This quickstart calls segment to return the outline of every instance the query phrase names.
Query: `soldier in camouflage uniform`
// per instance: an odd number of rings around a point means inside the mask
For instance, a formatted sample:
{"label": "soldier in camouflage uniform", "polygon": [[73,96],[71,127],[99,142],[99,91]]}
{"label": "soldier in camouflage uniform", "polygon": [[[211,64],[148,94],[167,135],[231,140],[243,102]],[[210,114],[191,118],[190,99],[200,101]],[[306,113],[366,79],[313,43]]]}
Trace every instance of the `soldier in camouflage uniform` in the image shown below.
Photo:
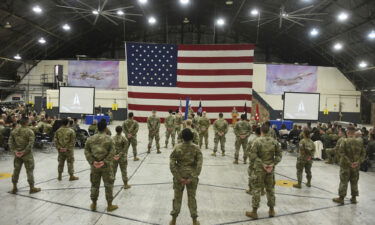
{"label": "soldier in camouflage uniform", "polygon": [[[193,134],[193,141],[192,139],[193,144],[194,144],[198,145],[199,141],[199,136],[196,130],[192,128],[192,121],[189,119],[185,121],[186,128],[183,129],[190,129]],[[182,132],[180,132],[178,136],[178,140],[177,138],[178,143],[183,143]]]}
{"label": "soldier in camouflage uniform", "polygon": [[351,193],[352,197],[351,199],[351,203],[356,204],[357,202],[356,197],[359,195],[358,190],[358,185],[360,164],[364,161],[366,154],[363,144],[361,141],[355,138],[355,128],[351,126],[347,128],[347,136],[341,143],[339,148],[340,162],[340,179],[339,192],[338,190],[339,197],[333,199],[333,201],[340,204],[344,204],[344,199],[347,193],[348,184],[350,181],[351,189]]}
{"label": "soldier in camouflage uniform", "polygon": [[75,133],[72,129],[67,127],[67,126],[69,122],[67,119],[63,119],[62,122],[62,127],[59,128],[56,132],[54,138],[55,145],[57,149],[58,153],[58,180],[61,181],[62,179],[62,175],[64,168],[64,164],[66,160],[67,162],[68,172],[70,176],[70,181],[79,180],[77,179],[79,178],[74,176],[74,149],[76,137]]}
{"label": "soldier in camouflage uniform", "polygon": [[339,132],[338,135],[339,138],[334,148],[328,148],[325,150],[328,161],[325,163],[329,164],[338,163],[339,161],[339,156],[338,151],[340,146],[342,142],[346,137],[345,130],[346,129],[342,128],[337,132]]}
{"label": "soldier in camouflage uniform", "polygon": [[180,114],[179,110],[176,110],[175,119],[174,124],[175,122],[175,127],[174,131],[175,133],[175,137],[179,135],[178,134],[181,132],[181,128],[183,121],[182,115]]}
{"label": "soldier in camouflage uniform", "polygon": [[204,111],[198,121],[199,140],[199,147],[201,148],[203,144],[203,138],[205,141],[205,146],[207,150],[208,148],[208,131],[210,124],[210,120],[207,118],[206,113],[205,111]]}
{"label": "soldier in camouflage uniform", "polygon": [[165,118],[164,124],[165,124],[166,129],[166,133],[165,148],[167,148],[169,139],[170,137],[172,140],[172,145],[174,148],[175,144],[175,134],[174,130],[175,126],[175,117],[172,113],[174,112],[171,110],[169,110],[169,116]]}
{"label": "soldier in camouflage uniform", "polygon": [[32,130],[28,128],[28,118],[22,118],[20,122],[21,126],[16,128],[11,132],[8,143],[10,150],[15,153],[14,164],[14,169],[12,178],[13,188],[11,192],[12,194],[16,194],[18,190],[17,185],[20,173],[23,163],[25,166],[28,184],[29,182],[30,189],[29,193],[32,194],[40,191],[42,189],[34,187],[34,178],[33,171],[35,166],[34,163],[34,158],[32,153],[32,149],[34,142],[35,138],[34,134]]}
{"label": "soldier in camouflage uniform", "polygon": [[[247,145],[246,154],[249,156],[253,142],[258,138],[259,138],[261,134],[260,127],[257,127],[255,130],[254,134],[251,135],[249,139],[249,141]],[[249,189],[247,190],[246,191],[247,194],[252,194],[253,186],[251,178],[251,176],[253,172],[254,166],[251,161],[249,161],[248,174],[249,177],[248,182]],[[262,195],[265,195],[264,188],[262,190]]]}
{"label": "soldier in camouflage uniform", "polygon": [[36,121],[32,121],[31,125],[28,127],[33,131],[34,135],[37,133],[39,133],[39,127],[38,129]]}
{"label": "soldier in camouflage uniform", "polygon": [[85,156],[88,162],[91,167],[90,179],[91,183],[91,196],[92,203],[90,207],[92,211],[96,211],[97,204],[97,200],[99,195],[99,191],[101,179],[103,179],[104,184],[105,188],[106,198],[108,204],[107,211],[111,211],[115,210],[119,207],[112,204],[113,198],[113,185],[114,181],[113,168],[113,159],[115,155],[115,147],[112,138],[105,133],[107,125],[106,121],[100,121],[98,124],[98,133],[93,136],[89,137],[85,145]]}
{"label": "soldier in camouflage uniform", "polygon": [[246,120],[246,115],[242,113],[241,117],[241,121],[237,122],[234,126],[234,133],[236,137],[235,146],[235,157],[234,164],[238,164],[239,154],[239,152],[241,147],[241,145],[244,152],[243,155],[244,164],[246,164],[248,155],[246,151],[246,147],[248,142],[248,138],[251,134],[252,129],[250,125]]}
{"label": "soldier in camouflage uniform", "polygon": [[257,210],[259,207],[261,192],[262,188],[265,188],[268,202],[267,204],[269,207],[269,216],[274,218],[275,214],[274,208],[275,204],[275,196],[274,189],[275,181],[274,174],[275,166],[281,161],[282,157],[282,152],[280,148],[279,143],[273,138],[268,135],[270,129],[268,125],[264,124],[261,128],[261,137],[257,138],[253,143],[250,153],[250,162],[253,166],[253,172],[251,176],[252,181],[254,190],[253,191],[252,204],[253,210],[250,212],[246,212],[246,216],[256,219],[258,218]]}
{"label": "soldier in camouflage uniform", "polygon": [[310,138],[310,132],[308,129],[304,129],[303,132],[303,138],[299,143],[299,150],[298,148],[299,153],[297,159],[296,167],[297,169],[297,176],[298,184],[294,184],[293,187],[301,189],[303,169],[304,170],[305,169],[306,176],[307,180],[306,186],[311,187],[312,172],[311,171],[313,160],[312,161],[315,151],[315,146],[313,142]]}
{"label": "soldier in camouflage uniform", "polygon": [[228,123],[223,117],[223,113],[220,113],[219,115],[219,119],[216,120],[213,125],[215,135],[214,142],[214,149],[212,155],[212,156],[216,156],[218,146],[219,141],[221,145],[222,156],[225,156],[225,144],[226,140],[225,136],[229,129]]}
{"label": "soldier in camouflage uniform", "polygon": [[192,128],[196,130],[196,131],[199,130],[199,125],[198,123],[199,119],[199,115],[195,115],[193,112],[192,117]]}
{"label": "soldier in camouflage uniform", "polygon": [[273,138],[276,139],[277,139],[277,136],[275,131],[272,127],[270,121],[266,121],[265,123],[269,128],[269,130],[268,135]]}
{"label": "soldier in camouflage uniform", "polygon": [[116,133],[117,133],[113,138],[114,143],[115,147],[115,154],[113,164],[114,179],[116,176],[116,174],[118,166],[119,166],[121,170],[122,178],[124,185],[124,189],[128,189],[131,187],[128,183],[127,171],[127,167],[128,161],[127,163],[128,147],[129,147],[128,140],[122,134],[122,127],[117,125],[116,129]]}
{"label": "soldier in camouflage uniform", "polygon": [[88,131],[91,136],[96,133],[97,127],[97,120],[94,120],[93,123],[94,124],[92,124],[88,127]]}
{"label": "soldier in camouflage uniform", "polygon": [[123,131],[128,141],[128,148],[130,148],[130,144],[132,146],[134,161],[138,161],[139,159],[137,156],[137,133],[139,129],[139,126],[137,121],[133,119],[134,115],[131,111],[128,115],[128,119],[123,123]]}
{"label": "soldier in camouflage uniform", "polygon": [[147,122],[147,124],[149,132],[149,138],[148,149],[147,153],[150,153],[151,151],[151,150],[153,139],[155,139],[157,151],[157,155],[161,153],[160,148],[160,142],[159,144],[160,138],[159,134],[160,126],[160,118],[156,116],[156,112],[154,109],[152,112],[152,116],[148,117]]}
{"label": "soldier in camouflage uniform", "polygon": [[170,156],[170,169],[173,176],[173,187],[174,191],[173,208],[171,212],[172,218],[170,225],[176,225],[176,219],[180,212],[183,193],[185,187],[187,188],[188,204],[191,216],[193,220],[193,225],[199,225],[200,223],[197,219],[198,215],[197,213],[196,192],[199,180],[199,176],[201,172],[203,160],[202,154],[198,146],[192,143],[193,137],[194,135],[188,127],[181,132],[182,134],[183,143],[176,145],[173,151]]}

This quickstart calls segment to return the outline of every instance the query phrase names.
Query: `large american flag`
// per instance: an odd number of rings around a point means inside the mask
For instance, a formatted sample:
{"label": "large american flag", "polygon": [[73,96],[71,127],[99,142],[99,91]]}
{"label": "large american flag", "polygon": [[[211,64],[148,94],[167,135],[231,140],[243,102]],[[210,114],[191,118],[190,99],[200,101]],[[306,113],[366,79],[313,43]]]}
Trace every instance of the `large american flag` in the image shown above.
{"label": "large american flag", "polygon": [[[128,112],[134,112],[135,118],[141,122],[145,122],[153,109],[157,110],[160,117],[165,118],[169,109],[176,111],[180,104],[180,99],[185,102],[186,97],[190,97],[190,101],[195,113],[201,100],[203,109],[211,120],[218,117],[218,113],[223,112],[226,119],[231,119],[231,113],[234,106],[240,112],[244,109],[244,105],[251,106],[253,65],[254,45],[250,44],[204,45],[183,45],[136,43],[126,43],[126,50],[128,81]],[[251,112],[251,107],[248,107],[247,111]]]}

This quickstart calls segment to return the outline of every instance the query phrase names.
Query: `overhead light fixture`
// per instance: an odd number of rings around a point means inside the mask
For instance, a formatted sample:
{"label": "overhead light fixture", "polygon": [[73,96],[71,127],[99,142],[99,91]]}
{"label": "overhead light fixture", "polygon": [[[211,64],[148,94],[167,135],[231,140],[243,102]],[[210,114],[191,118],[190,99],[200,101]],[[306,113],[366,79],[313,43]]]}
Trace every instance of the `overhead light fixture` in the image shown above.
{"label": "overhead light fixture", "polygon": [[37,5],[32,8],[32,9],[35,13],[40,14],[41,14],[43,10],[42,9],[39,5]]}
{"label": "overhead light fixture", "polygon": [[20,55],[18,54],[17,53],[14,57],[14,59],[18,60],[22,59]]}
{"label": "overhead light fixture", "polygon": [[142,4],[145,4],[149,1],[147,0],[138,0],[138,2]]}
{"label": "overhead light fixture", "polygon": [[349,18],[349,14],[345,12],[340,12],[342,13],[339,13],[337,17],[338,21],[342,22],[345,21]]}
{"label": "overhead light fixture", "polygon": [[184,5],[188,4],[190,1],[191,0],[180,0],[180,3]]}
{"label": "overhead light fixture", "polygon": [[125,14],[124,13],[122,10],[118,10],[117,13],[117,15],[121,16]]}
{"label": "overhead light fixture", "polygon": [[151,16],[151,17],[148,18],[148,23],[151,24],[155,24],[156,23],[156,19],[155,18]]}
{"label": "overhead light fixture", "polygon": [[41,44],[45,44],[46,42],[46,40],[42,37],[37,41]]}
{"label": "overhead light fixture", "polygon": [[12,24],[11,26],[10,22],[7,21],[5,25],[4,24],[4,28],[8,29],[12,28]]}
{"label": "overhead light fixture", "polygon": [[219,18],[216,20],[216,24],[220,26],[223,26],[225,24],[225,20],[223,18]]}
{"label": "overhead light fixture", "polygon": [[69,31],[71,28],[68,24],[64,24],[62,27],[65,31]]}
{"label": "overhead light fixture", "polygon": [[314,28],[310,31],[310,35],[313,37],[317,36],[318,34],[319,36],[320,31],[316,28]]}
{"label": "overhead light fixture", "polygon": [[99,11],[98,10],[94,10],[91,12],[95,15],[98,15],[99,13]]}
{"label": "overhead light fixture", "polygon": [[190,22],[188,18],[186,16],[183,21],[183,23],[187,24],[188,23]]}
{"label": "overhead light fixture", "polygon": [[228,0],[224,3],[227,5],[233,5],[233,0]]}
{"label": "overhead light fixture", "polygon": [[375,30],[373,30],[371,31],[370,32],[368,35],[368,38],[371,39],[375,39]]}
{"label": "overhead light fixture", "polygon": [[252,16],[257,16],[259,14],[259,10],[257,9],[252,9],[250,13]]}
{"label": "overhead light fixture", "polygon": [[338,51],[342,50],[343,46],[343,44],[339,42],[338,42],[334,44],[333,49],[337,51]]}
{"label": "overhead light fixture", "polygon": [[285,17],[283,18],[290,16],[286,13],[282,13],[282,17]]}
{"label": "overhead light fixture", "polygon": [[368,65],[368,63],[364,61],[362,61],[357,65],[361,68],[366,68]]}

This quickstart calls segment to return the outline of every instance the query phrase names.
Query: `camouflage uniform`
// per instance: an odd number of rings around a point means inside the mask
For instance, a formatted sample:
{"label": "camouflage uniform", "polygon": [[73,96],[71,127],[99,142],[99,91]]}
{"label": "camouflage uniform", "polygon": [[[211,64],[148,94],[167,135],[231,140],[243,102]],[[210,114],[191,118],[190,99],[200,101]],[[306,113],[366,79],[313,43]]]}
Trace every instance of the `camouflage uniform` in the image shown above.
{"label": "camouflage uniform", "polygon": [[[248,174],[249,178],[248,181],[249,191],[249,195],[252,192],[253,188],[252,179],[251,181],[251,176],[253,172],[254,168],[253,162],[249,161]],[[251,149],[254,142],[259,137],[254,134],[252,134],[249,139],[249,142],[247,144],[246,153],[249,158],[251,150]]]}
{"label": "camouflage uniform", "polygon": [[18,127],[11,132],[8,143],[9,147],[12,152],[24,152],[24,155],[20,158],[15,156],[14,161],[14,170],[12,178],[12,183],[17,185],[18,181],[20,172],[24,163],[27,175],[27,180],[31,188],[34,186],[34,178],[33,171],[35,166],[34,163],[34,158],[32,152],[32,147],[34,143],[35,137],[33,131],[27,127],[21,126],[23,127]]}
{"label": "camouflage uniform", "polygon": [[157,151],[158,150],[159,152],[160,148],[160,142],[159,144],[160,138],[159,134],[160,124],[160,118],[155,116],[151,116],[147,118],[147,123],[149,131],[149,136],[148,151],[150,151],[152,146],[153,139],[155,139]]}
{"label": "camouflage uniform", "polygon": [[199,119],[200,117],[199,116],[195,116],[192,120],[192,125],[194,126],[192,126],[195,130],[199,130]]}
{"label": "camouflage uniform", "polygon": [[[105,188],[106,198],[108,203],[112,203],[113,197],[113,185],[114,181],[113,170],[113,158],[115,154],[115,150],[114,143],[111,137],[104,132],[97,133],[93,136],[89,137],[85,145],[85,156],[87,160],[91,167],[90,179],[91,183],[91,193],[90,197],[93,202],[96,202],[99,195],[99,191],[101,179],[103,179],[104,184]],[[93,164],[95,162],[99,162],[104,161],[104,166],[100,168],[95,168]]]}
{"label": "camouflage uniform", "polygon": [[[133,155],[135,159],[137,156],[137,135],[139,128],[138,122],[136,120],[132,119],[127,119],[123,124],[123,131],[128,141],[128,149],[132,144]],[[131,135],[131,137],[128,136]]]}
{"label": "camouflage uniform", "polygon": [[[360,165],[364,161],[366,154],[365,150],[363,146],[363,143],[355,138],[347,137],[349,138],[344,138],[340,145],[339,149],[340,161],[340,175],[339,196],[344,199],[347,193],[348,184],[350,181],[351,187],[351,193],[352,197],[359,196],[358,187],[359,173]],[[356,168],[351,168],[351,163],[355,163],[353,162],[357,162],[360,164]]]}
{"label": "camouflage uniform", "polygon": [[165,146],[167,147],[170,136],[172,140],[172,145],[175,146],[175,134],[174,130],[175,126],[175,116],[171,115],[170,114],[167,118],[166,116],[164,123],[165,123],[166,131],[166,135]]}
{"label": "camouflage uniform", "polygon": [[51,135],[52,131],[52,125],[49,123],[45,123],[43,126],[43,133],[49,135]]}
{"label": "camouflage uniform", "polygon": [[120,166],[122,177],[122,178],[124,185],[128,185],[127,168],[128,161],[127,160],[128,151],[129,143],[127,139],[123,136],[118,134],[113,137],[113,138],[115,149],[115,155],[119,155],[119,160],[114,160],[113,163],[113,167],[114,179],[116,176],[116,174],[118,166]]}
{"label": "camouflage uniform", "polygon": [[39,128],[36,126],[29,126],[29,127],[33,132],[34,134],[39,133]]}
{"label": "camouflage uniform", "polygon": [[[281,161],[282,157],[282,153],[280,147],[278,143],[274,138],[268,136],[264,136],[258,138],[254,141],[249,155],[251,164],[253,165],[253,172],[251,176],[252,183],[254,188],[253,193],[252,204],[253,208],[259,208],[260,198],[262,189],[265,188],[266,190],[268,203],[266,204],[270,207],[275,207],[275,195],[274,190],[275,180],[274,176],[275,166]],[[274,167],[271,173],[267,173],[264,168],[264,165],[273,165]]]}
{"label": "camouflage uniform", "polygon": [[181,126],[183,122],[183,119],[181,115],[180,114],[176,114],[175,117],[175,122],[174,120],[175,125],[175,129],[174,130],[175,136],[179,134],[181,130]]}
{"label": "camouflage uniform", "polygon": [[210,120],[205,116],[201,116],[198,121],[198,125],[199,129],[198,128],[199,134],[199,147],[201,148],[203,144],[203,138],[205,141],[206,150],[208,147],[208,131],[210,124]]}
{"label": "camouflage uniform", "polygon": [[[74,172],[74,149],[76,137],[75,133],[72,129],[65,126],[63,126],[57,130],[55,134],[54,139],[55,144],[58,151],[58,172],[59,174],[63,173],[65,160],[67,161],[68,172],[70,176],[73,176]],[[61,149],[66,149],[66,152],[61,152]]]}
{"label": "camouflage uniform", "polygon": [[[196,195],[196,191],[198,184],[199,180],[198,176],[199,176],[201,172],[203,159],[202,154],[198,146],[194,144],[190,141],[191,142],[186,142],[176,145],[176,146],[170,156],[170,169],[173,176],[173,187],[174,191],[173,208],[171,215],[176,218],[180,212],[183,192],[186,185],[187,190],[188,200],[188,204],[191,216],[194,220],[198,217],[197,210]],[[192,183],[184,185],[179,181],[182,179],[190,179]]]}
{"label": "camouflage uniform", "polygon": [[3,147],[4,138],[3,134],[4,126],[0,125],[0,147]]}
{"label": "camouflage uniform", "polygon": [[239,163],[238,162],[239,156],[239,152],[241,147],[241,145],[244,152],[243,157],[245,163],[246,163],[247,157],[246,148],[248,141],[248,137],[250,136],[252,128],[248,122],[244,120],[241,120],[235,124],[234,131],[236,137],[235,146],[235,162]]}
{"label": "camouflage uniform", "polygon": [[95,124],[91,124],[88,128],[88,132],[91,134],[89,135],[94,134],[95,134],[97,129],[97,125]]}
{"label": "camouflage uniform", "polygon": [[[187,129],[190,129],[193,134],[193,141],[192,139],[193,144],[198,145],[199,141],[199,136],[196,130],[190,127]],[[183,143],[182,134],[182,130],[178,135],[177,141],[179,142],[177,143]]]}
{"label": "camouflage uniform", "polygon": [[[217,151],[219,140],[221,145],[221,150],[224,155],[225,151],[225,144],[226,140],[225,135],[228,131],[229,128],[228,123],[225,119],[221,118],[216,120],[213,125],[215,135],[214,142],[214,153],[218,152]],[[223,134],[221,137],[218,132],[222,132]]]}
{"label": "camouflage uniform", "polygon": [[338,153],[339,147],[344,139],[346,138],[342,137],[337,141],[335,148],[327,148],[326,151],[326,155],[328,159],[328,164],[338,163],[340,161],[339,159],[339,155]]}
{"label": "camouflage uniform", "polygon": [[299,188],[303,180],[302,179],[303,169],[305,169],[306,176],[307,180],[307,186],[310,186],[311,181],[312,177],[311,169],[312,167],[314,154],[315,152],[315,146],[313,142],[310,138],[303,138],[299,143],[299,154],[297,158],[296,169],[297,167],[297,177]]}

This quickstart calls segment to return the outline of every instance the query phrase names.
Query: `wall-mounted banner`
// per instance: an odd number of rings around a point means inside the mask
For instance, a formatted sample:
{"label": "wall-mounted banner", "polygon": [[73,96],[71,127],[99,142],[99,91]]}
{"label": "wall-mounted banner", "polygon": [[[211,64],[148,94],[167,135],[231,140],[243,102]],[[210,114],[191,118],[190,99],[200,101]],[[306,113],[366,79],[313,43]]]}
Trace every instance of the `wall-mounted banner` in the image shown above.
{"label": "wall-mounted banner", "polygon": [[119,61],[78,61],[69,61],[68,74],[68,86],[77,86],[94,87],[100,89],[113,89],[119,87]]}
{"label": "wall-mounted banner", "polygon": [[266,93],[267,94],[272,94],[279,95],[285,92],[317,92],[317,66],[308,66],[286,65],[267,65]]}

